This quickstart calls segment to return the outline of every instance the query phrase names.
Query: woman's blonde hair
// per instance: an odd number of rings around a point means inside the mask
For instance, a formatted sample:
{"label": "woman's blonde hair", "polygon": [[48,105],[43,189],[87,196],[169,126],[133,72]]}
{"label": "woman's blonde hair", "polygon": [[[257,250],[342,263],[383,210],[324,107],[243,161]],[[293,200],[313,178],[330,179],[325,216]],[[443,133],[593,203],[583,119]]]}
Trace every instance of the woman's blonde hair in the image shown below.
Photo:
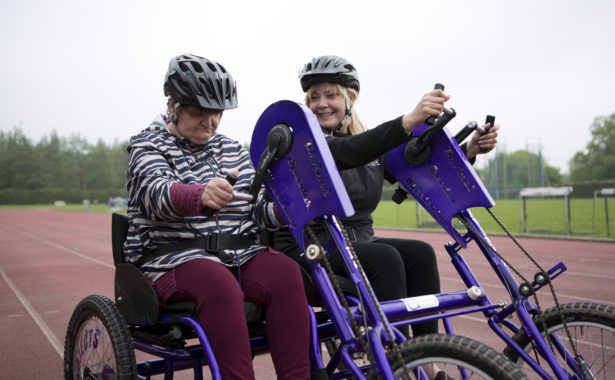
{"label": "woman's blonde hair", "polygon": [[[344,90],[346,90],[349,98],[353,101],[353,105],[351,108],[351,115],[346,120],[340,130],[340,133],[354,135],[366,131],[365,127],[359,118],[357,113],[354,107],[354,103],[356,103],[358,97],[358,93],[355,89],[343,86],[339,84],[326,82],[328,91],[331,91],[337,95],[344,96]],[[305,104],[309,107],[311,97],[317,86],[312,85],[306,92],[305,100]]]}

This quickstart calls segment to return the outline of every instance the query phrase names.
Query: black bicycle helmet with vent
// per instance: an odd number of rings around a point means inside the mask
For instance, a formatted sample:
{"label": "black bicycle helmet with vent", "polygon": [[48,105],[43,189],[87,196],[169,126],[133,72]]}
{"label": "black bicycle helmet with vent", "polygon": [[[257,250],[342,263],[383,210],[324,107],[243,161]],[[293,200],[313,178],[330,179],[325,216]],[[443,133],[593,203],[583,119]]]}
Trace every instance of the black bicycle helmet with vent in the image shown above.
{"label": "black bicycle helmet with vent", "polygon": [[237,108],[237,96],[236,83],[224,67],[215,61],[191,54],[183,54],[171,59],[164,83],[164,94],[173,98],[182,105],[192,105],[204,108],[218,110]]}
{"label": "black bicycle helmet with vent", "polygon": [[328,82],[337,83],[354,89],[358,92],[360,88],[358,73],[352,64],[344,58],[332,55],[327,55],[314,58],[309,62],[305,64],[299,75],[301,86],[306,93],[310,86],[317,83]]}

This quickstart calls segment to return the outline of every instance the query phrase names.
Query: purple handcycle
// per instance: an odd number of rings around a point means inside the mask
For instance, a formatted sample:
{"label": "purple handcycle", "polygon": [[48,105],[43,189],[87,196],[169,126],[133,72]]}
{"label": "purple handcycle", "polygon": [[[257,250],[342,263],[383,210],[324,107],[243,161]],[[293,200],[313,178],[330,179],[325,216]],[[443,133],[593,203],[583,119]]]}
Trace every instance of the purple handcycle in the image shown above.
{"label": "purple handcycle", "polygon": [[[468,126],[453,137],[444,126],[455,116],[455,110],[446,110],[435,123],[425,124],[413,131],[414,137],[407,143],[388,152],[387,163],[399,186],[394,200],[399,203],[404,199],[404,192],[409,193],[455,241],[444,245],[453,265],[468,288],[474,289],[476,296],[464,311],[450,312],[446,304],[426,305],[424,311],[440,311],[447,333],[454,333],[448,317],[469,312],[482,311],[489,326],[506,344],[505,354],[534,379],[615,379],[615,309],[606,305],[585,302],[581,303],[559,304],[551,281],[567,270],[564,261],[547,270],[543,269],[498,220],[490,209],[495,203],[472,168],[459,146],[468,133]],[[536,271],[529,280],[511,265],[497,251],[470,211],[471,207],[484,207],[536,267]],[[500,305],[492,303],[460,252],[471,243],[476,244],[510,296],[509,305]],[[556,306],[545,310],[540,309],[536,293],[540,288],[550,289]],[[457,221],[462,233],[453,226],[453,220]]]}
{"label": "purple handcycle", "polygon": [[[251,201],[263,184],[285,219],[293,235],[305,250],[311,265],[310,273],[303,273],[307,292],[315,290],[310,309],[311,327],[311,379],[427,379],[425,369],[434,364],[455,378],[519,380],[528,378],[506,356],[475,340],[450,334],[436,334],[408,339],[395,327],[430,318],[440,318],[454,315],[449,311],[468,307],[490,312],[502,306],[490,304],[478,284],[459,291],[385,302],[378,301],[336,218],[350,215],[354,211],[315,117],[306,107],[292,101],[279,101],[264,110],[254,129],[250,152],[256,171],[254,182],[248,194],[237,194],[238,200]],[[212,379],[221,379],[218,365],[206,333],[194,317],[194,302],[173,303],[160,307],[151,285],[135,265],[124,262],[122,251],[128,224],[125,215],[113,214],[112,219],[112,244],[115,267],[115,300],[95,294],[83,299],[76,307],[69,322],[65,339],[64,372],[66,379],[148,379],[159,376],[172,380],[176,371],[192,368],[194,379],[204,379],[203,368],[208,368]],[[262,308],[246,301],[245,308],[250,331],[250,342],[254,355],[269,351]],[[343,278],[332,274],[326,257],[337,250],[346,262],[347,277]],[[324,222],[331,236],[327,242],[321,242],[309,231],[311,221]],[[346,280],[354,291],[352,295],[345,293],[339,283]],[[137,362],[135,350],[149,354],[148,358]],[[328,353],[322,348],[332,341],[334,348]],[[359,354],[368,358],[364,363],[355,359]]]}

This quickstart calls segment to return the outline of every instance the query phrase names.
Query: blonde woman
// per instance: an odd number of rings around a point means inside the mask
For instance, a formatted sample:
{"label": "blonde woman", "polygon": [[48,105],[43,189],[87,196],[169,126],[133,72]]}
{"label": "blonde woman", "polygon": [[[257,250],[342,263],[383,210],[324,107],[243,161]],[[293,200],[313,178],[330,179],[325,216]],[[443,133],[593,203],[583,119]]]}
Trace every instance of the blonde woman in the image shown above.
{"label": "blonde woman", "polygon": [[[411,112],[371,129],[366,129],[353,107],[360,93],[360,84],[358,74],[354,66],[345,59],[337,56],[328,55],[314,58],[305,64],[299,75],[302,90],[306,93],[305,102],[316,116],[324,133],[355,210],[355,214],[341,220],[342,224],[379,300],[384,301],[440,292],[440,283],[434,249],[429,244],[417,240],[382,238],[374,235],[372,214],[380,201],[384,179],[394,182],[386,167],[385,153],[407,140],[413,129],[421,125],[430,116],[440,116],[449,97],[441,89],[427,92]],[[467,157],[473,160],[477,153],[485,153],[495,148],[498,126],[494,126],[484,136],[476,132],[464,148]],[[304,266],[308,265],[303,253],[287,230],[280,230],[274,234],[274,248],[283,252]],[[437,321],[412,325],[413,335],[420,335],[438,332]],[[339,256],[333,254],[330,259],[334,270],[337,274],[346,275]],[[448,379],[446,373],[435,368],[428,368],[430,378],[439,380]],[[327,234],[322,227],[314,226],[314,231],[321,236]]]}

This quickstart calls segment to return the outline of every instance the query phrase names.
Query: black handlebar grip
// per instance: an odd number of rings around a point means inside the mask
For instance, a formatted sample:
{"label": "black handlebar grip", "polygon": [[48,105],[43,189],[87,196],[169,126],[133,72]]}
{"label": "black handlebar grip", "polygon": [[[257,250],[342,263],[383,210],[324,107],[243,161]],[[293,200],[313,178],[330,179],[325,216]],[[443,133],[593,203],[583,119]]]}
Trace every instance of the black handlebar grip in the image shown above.
{"label": "black handlebar grip", "polygon": [[477,127],[477,123],[474,121],[470,121],[464,128],[455,135],[455,139],[458,145],[459,144],[460,145]]}
{"label": "black handlebar grip", "polygon": [[408,196],[408,192],[399,185],[398,185],[392,196],[392,200],[397,204],[401,204]]}
{"label": "black handlebar grip", "polygon": [[238,177],[230,173],[226,175],[225,179],[233,186],[237,182],[238,178]]}
{"label": "black handlebar grip", "polygon": [[[489,126],[483,134],[487,133],[489,128],[493,127],[495,120],[495,116],[491,115],[487,115],[486,117],[485,124],[487,124]],[[484,153],[488,151],[488,150],[484,148],[480,148],[479,152]]]}
{"label": "black handlebar grip", "polygon": [[[202,208],[202,214],[207,217],[211,217],[217,210],[215,210],[207,206]],[[232,174],[228,173],[225,178],[232,186],[236,183],[238,178]]]}
{"label": "black handlebar grip", "polygon": [[[432,116],[430,116],[425,122],[425,124],[429,125],[433,125],[435,123],[436,117]],[[440,89],[438,90],[444,90],[445,86],[444,85],[440,83],[436,83],[434,86],[434,90]]]}
{"label": "black handlebar grip", "polygon": [[486,118],[485,124],[489,124],[489,127],[492,127],[494,124],[495,120],[495,116],[491,115],[487,115]]}

